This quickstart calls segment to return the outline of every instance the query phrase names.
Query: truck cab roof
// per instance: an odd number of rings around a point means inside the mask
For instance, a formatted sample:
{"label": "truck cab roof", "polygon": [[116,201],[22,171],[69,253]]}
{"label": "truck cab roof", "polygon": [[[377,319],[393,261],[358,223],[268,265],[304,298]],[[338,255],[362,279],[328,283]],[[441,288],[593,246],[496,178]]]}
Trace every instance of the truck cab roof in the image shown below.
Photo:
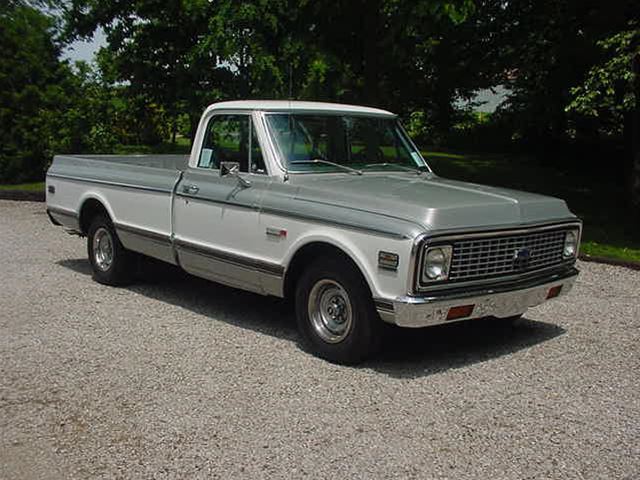
{"label": "truck cab roof", "polygon": [[205,113],[215,110],[240,110],[263,111],[292,112],[324,112],[391,117],[397,116],[386,110],[363,106],[321,102],[278,100],[241,100],[237,101],[228,101],[215,103],[210,105]]}

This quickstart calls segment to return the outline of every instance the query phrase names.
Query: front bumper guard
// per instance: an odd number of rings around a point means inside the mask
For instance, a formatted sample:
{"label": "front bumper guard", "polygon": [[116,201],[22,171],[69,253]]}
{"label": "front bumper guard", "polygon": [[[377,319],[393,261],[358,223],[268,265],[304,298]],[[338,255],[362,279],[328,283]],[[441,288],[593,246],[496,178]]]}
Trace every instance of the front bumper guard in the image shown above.
{"label": "front bumper guard", "polygon": [[[430,326],[464,320],[488,317],[495,317],[504,318],[522,314],[529,308],[542,304],[548,299],[549,291],[555,287],[561,287],[559,294],[553,298],[566,295],[572,288],[579,272],[576,268],[572,268],[567,272],[548,276],[524,283],[487,287],[479,289],[460,291],[453,293],[440,292],[418,297],[409,296],[397,298],[393,300],[378,299],[375,303],[379,314],[384,321],[403,327],[416,328]],[[452,307],[474,305],[470,315],[452,320],[446,319]]]}

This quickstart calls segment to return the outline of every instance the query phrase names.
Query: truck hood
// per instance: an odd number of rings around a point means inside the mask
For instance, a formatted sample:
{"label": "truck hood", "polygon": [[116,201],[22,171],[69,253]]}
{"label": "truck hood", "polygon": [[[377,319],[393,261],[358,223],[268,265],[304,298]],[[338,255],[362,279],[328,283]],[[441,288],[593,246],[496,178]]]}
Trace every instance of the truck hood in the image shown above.
{"label": "truck hood", "polygon": [[410,173],[366,173],[360,176],[337,174],[299,175],[292,179],[298,187],[295,197],[296,201],[318,203],[378,214],[384,216],[409,221],[429,230],[445,230],[476,227],[487,227],[524,224],[562,220],[574,217],[563,200],[542,195],[445,179],[431,174],[418,176]]}

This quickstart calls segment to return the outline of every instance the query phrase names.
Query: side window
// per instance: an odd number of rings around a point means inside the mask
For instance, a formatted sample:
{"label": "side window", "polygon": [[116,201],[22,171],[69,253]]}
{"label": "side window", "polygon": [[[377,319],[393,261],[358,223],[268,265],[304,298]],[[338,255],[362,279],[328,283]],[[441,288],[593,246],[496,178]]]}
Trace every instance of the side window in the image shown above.
{"label": "side window", "polygon": [[203,168],[218,169],[222,161],[239,162],[241,172],[248,172],[250,166],[253,173],[266,173],[261,148],[251,124],[251,117],[247,115],[216,115],[211,118],[208,124],[198,162],[198,167]]}

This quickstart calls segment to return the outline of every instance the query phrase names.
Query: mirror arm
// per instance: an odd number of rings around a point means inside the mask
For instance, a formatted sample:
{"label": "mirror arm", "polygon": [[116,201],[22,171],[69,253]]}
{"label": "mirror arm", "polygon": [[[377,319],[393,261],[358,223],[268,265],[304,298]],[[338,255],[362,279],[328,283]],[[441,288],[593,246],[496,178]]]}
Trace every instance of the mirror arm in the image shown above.
{"label": "mirror arm", "polygon": [[245,179],[237,173],[234,173],[233,176],[235,176],[237,178],[238,182],[243,188],[247,188],[251,187],[252,184],[250,180]]}
{"label": "mirror arm", "polygon": [[239,170],[239,163],[235,162],[221,162],[220,167],[220,177],[230,176],[236,178],[240,186],[244,188],[248,188],[251,186],[251,182],[245,179],[240,175]]}

